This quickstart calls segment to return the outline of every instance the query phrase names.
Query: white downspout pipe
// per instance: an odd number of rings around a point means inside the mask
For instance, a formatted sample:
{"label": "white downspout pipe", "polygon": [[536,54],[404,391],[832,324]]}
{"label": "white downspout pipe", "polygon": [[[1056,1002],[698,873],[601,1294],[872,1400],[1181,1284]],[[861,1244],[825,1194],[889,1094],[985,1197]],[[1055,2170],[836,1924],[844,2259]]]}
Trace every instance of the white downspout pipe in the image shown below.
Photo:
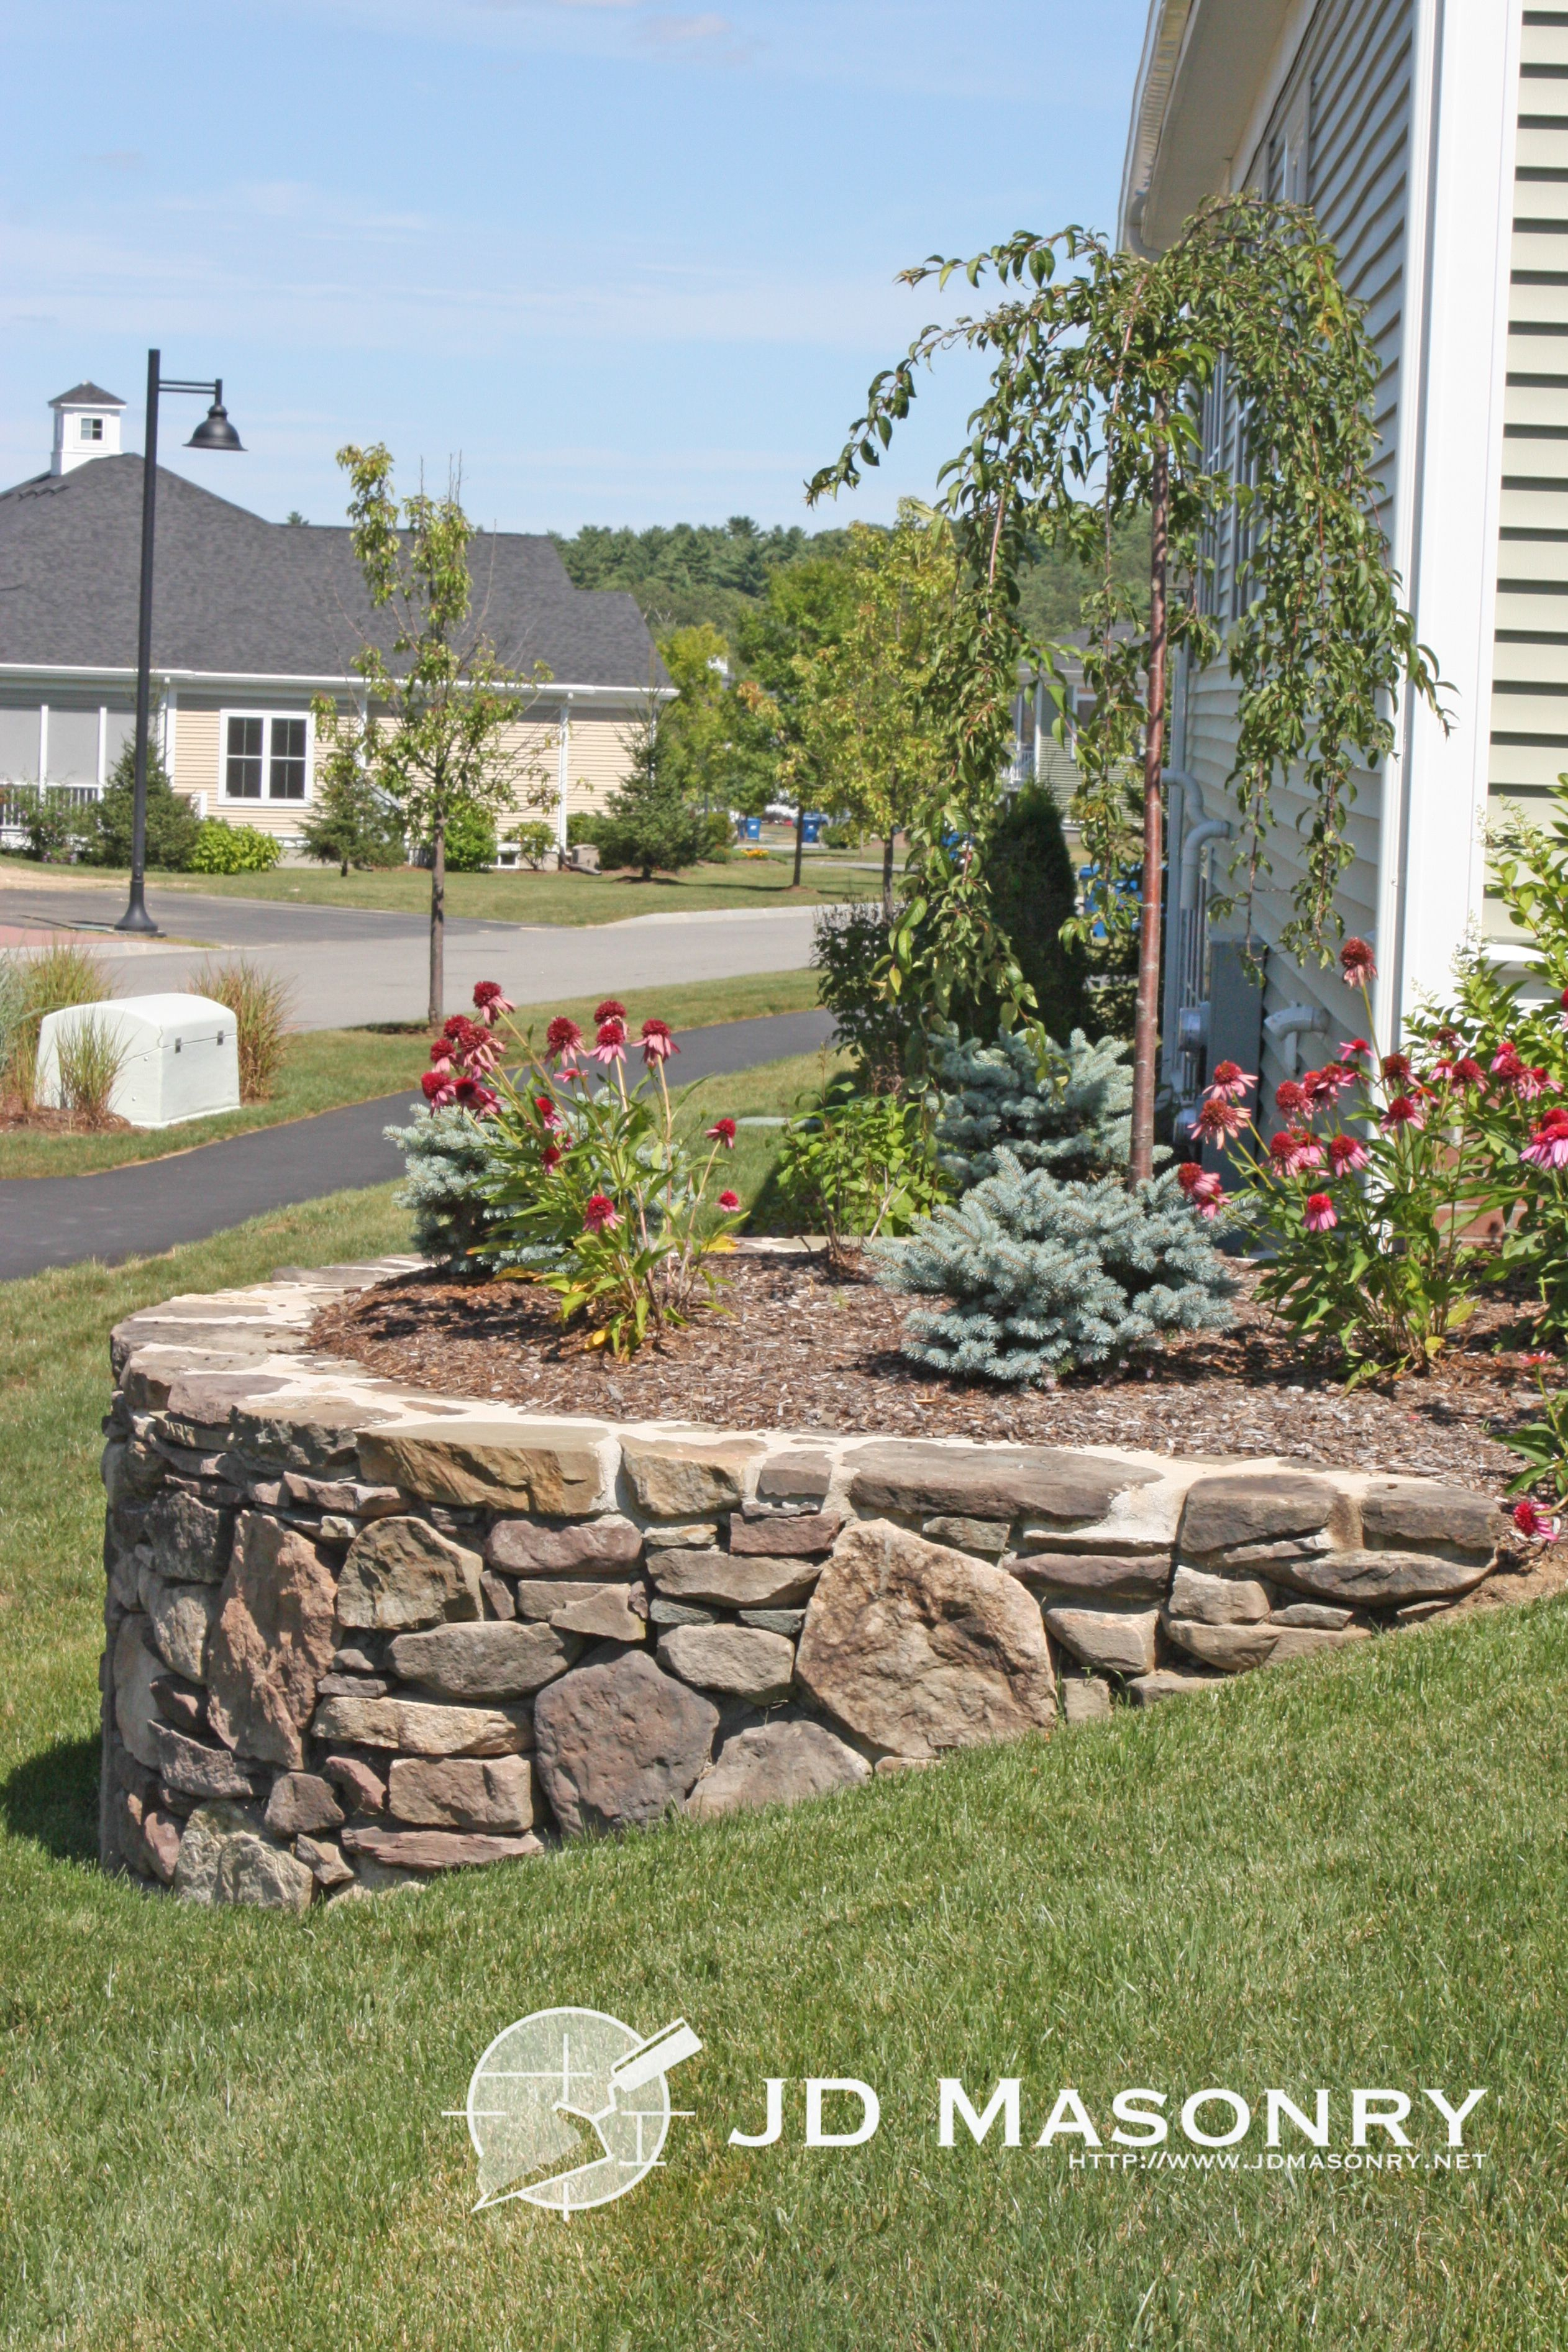
{"label": "white downspout pipe", "polygon": [[1262,1027],[1279,1048],[1287,1076],[1294,1078],[1297,1068],[1297,1039],[1300,1034],[1327,1033],[1331,1024],[1327,1010],[1321,1006],[1296,1004],[1285,1007],[1265,1017]]}
{"label": "white downspout pipe", "polygon": [[1226,821],[1215,819],[1205,819],[1184,832],[1182,844],[1179,909],[1184,916],[1192,913],[1196,908],[1199,865],[1204,849],[1213,841],[1231,836],[1232,827]]}

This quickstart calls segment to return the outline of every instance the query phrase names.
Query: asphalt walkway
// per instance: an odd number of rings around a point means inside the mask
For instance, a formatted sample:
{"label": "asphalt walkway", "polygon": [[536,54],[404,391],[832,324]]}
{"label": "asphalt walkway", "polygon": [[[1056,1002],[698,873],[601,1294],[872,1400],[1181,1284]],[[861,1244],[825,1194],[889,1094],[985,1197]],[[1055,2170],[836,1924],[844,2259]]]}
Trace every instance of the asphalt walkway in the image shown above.
{"label": "asphalt walkway", "polygon": [[[0,1181],[0,1281],[92,1259],[111,1265],[207,1237],[258,1214],[342,1190],[384,1182],[402,1175],[402,1154],[384,1138],[384,1127],[406,1119],[417,1097],[403,1092],[176,1153],[172,1157],[86,1176]],[[686,1031],[672,1075],[683,1085],[815,1050],[828,1037],[830,1015],[816,1009]]]}

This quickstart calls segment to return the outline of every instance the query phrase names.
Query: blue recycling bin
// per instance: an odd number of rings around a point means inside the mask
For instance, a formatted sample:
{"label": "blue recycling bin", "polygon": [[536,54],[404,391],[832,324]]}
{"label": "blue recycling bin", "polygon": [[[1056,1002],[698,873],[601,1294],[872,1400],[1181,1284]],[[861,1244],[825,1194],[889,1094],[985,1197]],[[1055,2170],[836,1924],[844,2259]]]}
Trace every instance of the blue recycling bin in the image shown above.
{"label": "blue recycling bin", "polygon": [[760,841],[762,831],[762,819],[758,816],[749,816],[743,819],[743,837],[748,841]]}
{"label": "blue recycling bin", "polygon": [[802,831],[804,842],[808,845],[817,845],[826,823],[825,816],[807,814],[804,820]]}

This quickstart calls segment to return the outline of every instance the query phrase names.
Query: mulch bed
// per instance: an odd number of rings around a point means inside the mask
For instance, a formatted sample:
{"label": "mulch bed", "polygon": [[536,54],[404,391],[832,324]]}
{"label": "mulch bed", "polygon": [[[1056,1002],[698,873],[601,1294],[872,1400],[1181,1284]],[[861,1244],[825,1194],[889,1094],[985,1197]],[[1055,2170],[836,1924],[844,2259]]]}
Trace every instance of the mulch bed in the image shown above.
{"label": "mulch bed", "polygon": [[819,1258],[738,1255],[726,1265],[728,1313],[703,1310],[690,1326],[625,1363],[608,1361],[557,1325],[551,1299],[530,1286],[417,1276],[380,1286],[323,1311],[311,1330],[310,1347],[432,1392],[504,1401],[551,1412],[725,1425],[1130,1447],[1185,1455],[1287,1456],[1310,1464],[1439,1477],[1496,1494],[1522,1466],[1488,1431],[1534,1417],[1538,1392],[1517,1351],[1526,1336],[1507,1303],[1488,1302],[1436,1373],[1348,1393],[1329,1369],[1308,1362],[1246,1287],[1233,1332],[1179,1340],[1136,1371],[1068,1378],[1054,1390],[1007,1390],[932,1375],[901,1358],[898,1346],[903,1304],[862,1272],[837,1278]]}
{"label": "mulch bed", "polygon": [[132,1131],[130,1121],[108,1112],[97,1119],[89,1119],[68,1110],[41,1107],[23,1110],[15,1103],[0,1104],[0,1131],[68,1136]]}

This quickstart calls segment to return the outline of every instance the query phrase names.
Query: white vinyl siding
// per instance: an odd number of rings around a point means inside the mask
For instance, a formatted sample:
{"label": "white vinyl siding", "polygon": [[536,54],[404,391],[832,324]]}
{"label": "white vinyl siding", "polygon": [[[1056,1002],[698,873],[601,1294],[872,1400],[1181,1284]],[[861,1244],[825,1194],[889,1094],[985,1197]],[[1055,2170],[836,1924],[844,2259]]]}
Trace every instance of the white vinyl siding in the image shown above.
{"label": "white vinyl siding", "polygon": [[[1513,803],[1533,815],[1559,772],[1568,768],[1568,10],[1524,10],[1509,315],[1508,365],[1489,782],[1493,807]],[[1488,901],[1489,930],[1502,929],[1495,903]]]}

